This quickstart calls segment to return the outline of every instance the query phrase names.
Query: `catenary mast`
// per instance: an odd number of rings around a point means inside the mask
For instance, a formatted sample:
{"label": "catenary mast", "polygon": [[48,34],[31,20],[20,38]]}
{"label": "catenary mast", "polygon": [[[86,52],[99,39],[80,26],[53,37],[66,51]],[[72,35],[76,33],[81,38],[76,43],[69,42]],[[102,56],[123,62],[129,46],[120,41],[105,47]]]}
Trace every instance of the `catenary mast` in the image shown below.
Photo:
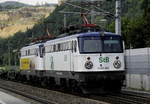
{"label": "catenary mast", "polygon": [[115,22],[115,33],[119,35],[121,35],[121,0],[116,0],[116,9]]}

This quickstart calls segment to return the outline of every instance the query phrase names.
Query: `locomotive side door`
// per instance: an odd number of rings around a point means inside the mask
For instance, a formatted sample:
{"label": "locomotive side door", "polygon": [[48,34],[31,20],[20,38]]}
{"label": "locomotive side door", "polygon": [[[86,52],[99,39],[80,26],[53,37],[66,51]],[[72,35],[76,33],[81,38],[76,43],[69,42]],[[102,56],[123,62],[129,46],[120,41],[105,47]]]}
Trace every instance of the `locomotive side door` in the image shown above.
{"label": "locomotive side door", "polygon": [[39,55],[37,61],[38,61],[37,64],[38,62],[37,66],[39,70],[43,70],[44,66],[43,57],[44,57],[44,53],[45,49],[44,51],[44,45],[42,44],[40,45],[39,46]]}
{"label": "locomotive side door", "polygon": [[74,71],[75,65],[74,67],[75,63],[75,58],[76,50],[77,42],[75,40],[71,42],[71,46],[70,59],[70,70],[73,74],[75,70]]}

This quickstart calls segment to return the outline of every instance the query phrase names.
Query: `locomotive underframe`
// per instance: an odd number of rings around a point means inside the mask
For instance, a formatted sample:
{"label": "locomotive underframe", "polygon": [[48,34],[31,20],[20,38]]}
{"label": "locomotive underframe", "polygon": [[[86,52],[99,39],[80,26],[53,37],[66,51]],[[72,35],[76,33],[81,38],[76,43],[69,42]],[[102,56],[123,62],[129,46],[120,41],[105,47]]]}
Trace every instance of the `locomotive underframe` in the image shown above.
{"label": "locomotive underframe", "polygon": [[44,70],[44,71],[31,70],[29,71],[21,71],[20,74],[19,79],[21,79],[24,81],[29,81],[33,83],[34,84],[43,84],[47,86],[56,85],[68,87],[72,87],[73,88],[82,90],[83,93],[103,93],[113,91],[120,91],[123,84],[123,82],[125,78],[125,73],[124,71],[120,71],[102,72],[77,72],[53,71],[48,71]]}

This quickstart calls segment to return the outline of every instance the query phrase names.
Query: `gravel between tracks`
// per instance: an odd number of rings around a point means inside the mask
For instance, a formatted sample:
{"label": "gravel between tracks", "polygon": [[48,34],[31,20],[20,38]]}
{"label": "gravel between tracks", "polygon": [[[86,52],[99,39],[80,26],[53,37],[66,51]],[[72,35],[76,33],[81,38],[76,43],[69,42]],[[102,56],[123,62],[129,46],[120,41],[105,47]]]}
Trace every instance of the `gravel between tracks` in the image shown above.
{"label": "gravel between tracks", "polygon": [[14,89],[16,89],[20,91],[26,92],[27,93],[41,98],[46,99],[50,101],[55,102],[57,104],[109,104],[107,103],[96,100],[88,99],[89,98],[84,98],[82,97],[69,94],[66,94],[61,92],[53,91],[46,89],[35,87],[28,85],[23,84],[9,81],[6,81],[0,80],[1,85]]}
{"label": "gravel between tracks", "polygon": [[29,104],[43,104],[36,101],[25,97],[21,95],[16,94],[12,92],[5,90],[0,88],[0,92],[1,91],[8,94],[13,96],[24,101],[29,102],[31,103]]}

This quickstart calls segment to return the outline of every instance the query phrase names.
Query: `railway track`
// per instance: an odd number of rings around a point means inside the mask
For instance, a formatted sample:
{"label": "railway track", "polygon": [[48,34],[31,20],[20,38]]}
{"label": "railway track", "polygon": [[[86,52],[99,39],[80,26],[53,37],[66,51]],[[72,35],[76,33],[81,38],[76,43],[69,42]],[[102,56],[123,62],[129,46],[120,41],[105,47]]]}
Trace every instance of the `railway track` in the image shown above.
{"label": "railway track", "polygon": [[123,92],[119,93],[113,93],[105,95],[101,96],[103,95],[97,95],[99,96],[95,95],[91,95],[90,98],[92,98],[96,100],[99,100],[113,104],[150,104],[150,97],[142,96],[143,95],[139,95],[132,93],[133,94],[129,93],[131,94],[128,93]]}
{"label": "railway track", "polygon": [[142,103],[143,104],[150,104],[150,95],[149,97],[144,95],[141,95],[137,93],[138,94],[134,93],[123,92],[118,96],[124,95],[121,97],[127,98],[125,97],[129,97],[137,101]]}
{"label": "railway track", "polygon": [[6,86],[6,84],[2,84],[1,82],[0,87],[0,88],[5,90],[8,91],[12,92],[19,95],[23,96],[29,99],[33,100],[42,104],[58,104],[58,103],[50,101],[49,100],[38,97],[25,92],[17,90],[17,89]]}
{"label": "railway track", "polygon": [[[36,87],[28,86],[30,85],[22,84],[18,83],[9,81],[0,80],[0,88],[10,91],[15,93],[26,97],[34,100],[39,102],[43,104],[61,104],[58,101],[57,97],[54,94],[50,95],[48,93],[48,89],[44,89]],[[107,103],[114,104],[150,104],[150,97],[136,94],[134,93],[120,92],[122,93],[114,93],[102,95],[92,95],[86,96],[82,95],[81,97],[80,93],[78,96],[76,93],[76,96],[80,97],[78,98],[82,97],[95,100],[95,101],[99,103],[97,104],[103,104],[105,101],[106,103],[107,104]],[[55,96],[55,99],[57,100],[52,100],[48,98],[51,98],[53,96]],[[65,93],[64,90],[63,92],[59,92],[61,93]],[[58,91],[54,91],[55,94],[56,92]],[[63,95],[58,95],[61,96],[65,96]],[[103,103],[100,103],[102,101]],[[85,101],[84,103],[86,104]],[[65,104],[65,100],[64,103]],[[98,102],[99,100],[100,102]]]}
{"label": "railway track", "polygon": [[36,101],[41,103],[42,104],[109,104],[104,102],[103,102],[99,100],[96,100],[81,96],[69,94],[67,93],[57,91],[53,91],[46,89],[33,86],[26,84],[19,83],[10,81],[2,80],[0,78],[0,84],[1,82],[0,87],[2,89],[7,90],[11,92],[13,92],[19,95],[21,95],[30,99],[32,99]]}

